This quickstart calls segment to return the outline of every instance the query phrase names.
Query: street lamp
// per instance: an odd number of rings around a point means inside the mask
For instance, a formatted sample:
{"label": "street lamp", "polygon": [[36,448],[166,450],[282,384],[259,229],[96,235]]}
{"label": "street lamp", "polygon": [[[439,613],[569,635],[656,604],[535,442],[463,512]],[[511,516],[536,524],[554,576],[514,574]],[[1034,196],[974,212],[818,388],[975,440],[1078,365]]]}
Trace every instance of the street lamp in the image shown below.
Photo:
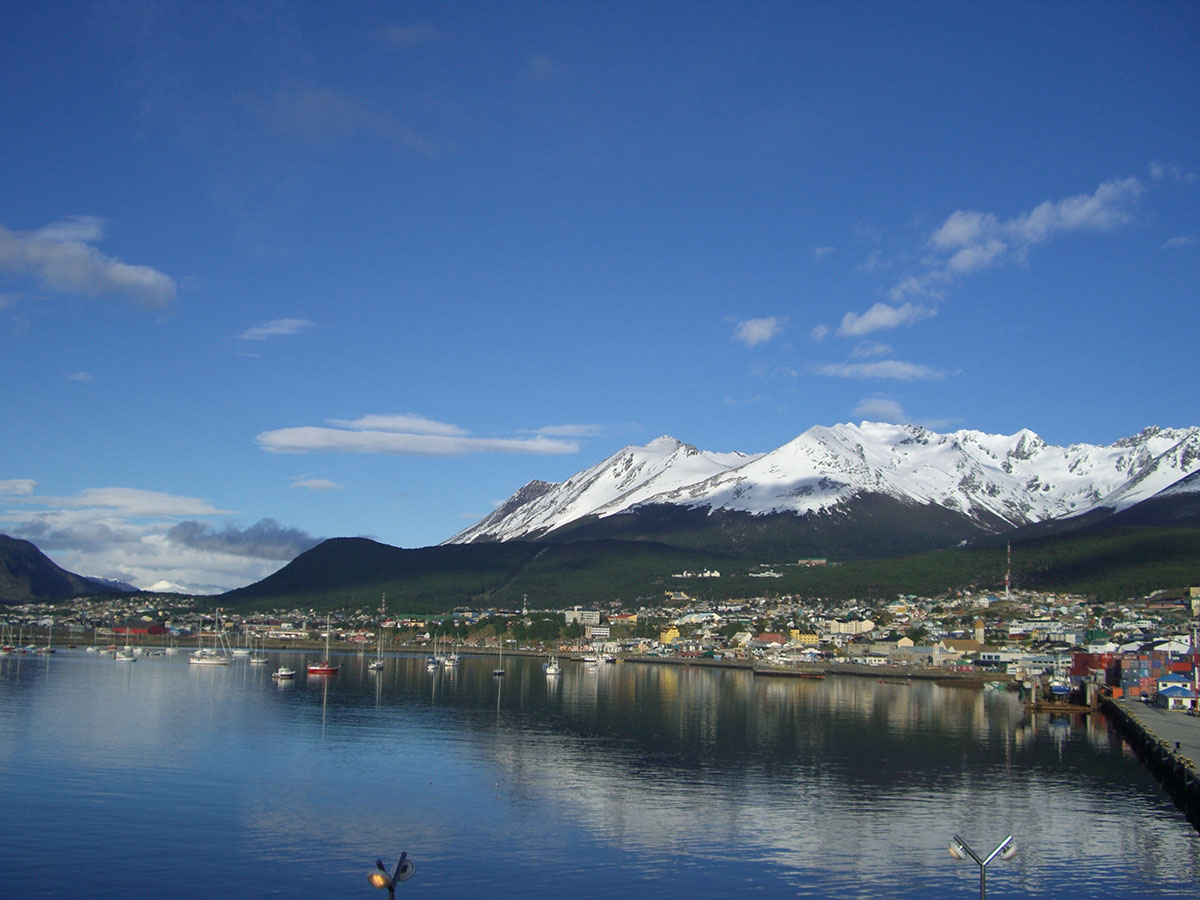
{"label": "street lamp", "polygon": [[980,900],[986,900],[986,866],[998,856],[1002,859],[1009,860],[1016,855],[1016,846],[1012,835],[1007,836],[989,855],[982,859],[956,834],[949,845],[949,852],[952,857],[959,860],[970,858],[979,866],[980,874]]}
{"label": "street lamp", "polygon": [[374,887],[381,890],[387,888],[390,898],[394,898],[395,885],[412,877],[415,867],[413,862],[407,859],[407,851],[402,852],[393,872],[389,874],[382,860],[377,858],[376,868],[367,875],[368,882]]}

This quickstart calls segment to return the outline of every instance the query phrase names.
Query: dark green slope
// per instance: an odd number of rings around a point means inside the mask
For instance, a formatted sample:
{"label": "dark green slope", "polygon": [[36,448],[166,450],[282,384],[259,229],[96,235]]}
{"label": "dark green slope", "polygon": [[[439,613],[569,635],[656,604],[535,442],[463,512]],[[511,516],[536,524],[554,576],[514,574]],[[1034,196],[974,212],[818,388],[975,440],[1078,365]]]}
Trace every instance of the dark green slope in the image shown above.
{"label": "dark green slope", "polygon": [[57,600],[71,597],[101,594],[112,590],[59,567],[48,558],[31,542],[0,535],[0,603],[8,604]]}
{"label": "dark green slope", "polygon": [[525,596],[532,608],[558,607],[640,595],[644,589],[661,593],[672,571],[705,565],[711,556],[676,550],[652,543],[584,542],[561,545],[515,542],[402,549],[359,538],[338,538],[325,541],[258,583],[221,595],[227,605],[240,608],[299,607],[318,609],[377,606],[384,593],[390,612],[439,612],[460,606],[519,608]]}
{"label": "dark green slope", "polygon": [[746,512],[662,505],[643,505],[625,513],[600,518],[590,517],[575,521],[540,538],[548,542],[608,539],[656,542],[693,551],[784,562],[802,558],[873,559],[898,556],[953,546],[966,539],[977,537],[1002,523],[986,523],[937,505],[906,502],[880,494],[865,494],[855,498],[852,509],[841,505],[801,516],[790,513],[751,514]]}

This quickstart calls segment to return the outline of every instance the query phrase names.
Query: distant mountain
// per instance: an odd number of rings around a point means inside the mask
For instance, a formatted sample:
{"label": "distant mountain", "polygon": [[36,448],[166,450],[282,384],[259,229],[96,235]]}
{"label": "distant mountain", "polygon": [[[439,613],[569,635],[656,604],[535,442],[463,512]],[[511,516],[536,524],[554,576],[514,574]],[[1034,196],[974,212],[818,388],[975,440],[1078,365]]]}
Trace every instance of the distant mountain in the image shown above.
{"label": "distant mountain", "polygon": [[575,603],[595,603],[621,598],[631,599],[648,592],[659,598],[665,589],[678,588],[670,573],[691,569],[702,570],[713,564],[713,556],[689,553],[650,542],[587,541],[550,545],[521,541],[404,549],[361,538],[327,539],[260,582],[222,594],[223,604],[240,608],[376,609],[385,594],[388,612],[404,614],[440,612],[459,606],[520,608],[527,600],[531,608],[561,607]]}
{"label": "distant mountain", "polygon": [[66,571],[55,564],[30,542],[0,535],[0,603],[9,604],[56,600],[71,597],[120,592],[117,589]]}
{"label": "distant mountain", "polygon": [[104,592],[137,593],[140,589],[130,583],[117,580],[90,576],[85,576],[87,580],[96,585],[98,589]]}
{"label": "distant mountain", "polygon": [[642,447],[628,447],[560,484],[532,482],[483,520],[449,539],[448,544],[533,540],[548,541],[612,538],[659,541],[672,546],[715,551],[866,558],[914,552],[1039,524],[1073,519],[1091,524],[1121,513],[1136,521],[1138,506],[1146,523],[1170,509],[1187,510],[1197,495],[1184,484],[1200,467],[1200,428],[1150,428],[1108,446],[1082,444],[1054,447],[1027,429],[1006,437],[965,430],[943,435],[917,426],[865,423],[812,428],[778,449],[764,454],[714,454],[664,436]]}

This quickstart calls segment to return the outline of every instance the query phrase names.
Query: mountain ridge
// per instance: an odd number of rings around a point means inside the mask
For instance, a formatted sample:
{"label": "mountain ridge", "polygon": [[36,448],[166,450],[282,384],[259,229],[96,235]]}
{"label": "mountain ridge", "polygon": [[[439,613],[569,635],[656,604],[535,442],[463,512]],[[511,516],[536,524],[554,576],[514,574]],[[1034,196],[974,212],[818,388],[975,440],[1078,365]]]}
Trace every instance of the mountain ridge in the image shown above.
{"label": "mountain ridge", "polygon": [[619,515],[646,516],[657,507],[707,510],[707,515],[798,516],[832,512],[853,518],[869,496],[884,497],[926,515],[945,510],[958,518],[959,539],[1107,510],[1111,515],[1148,500],[1200,469],[1200,428],[1148,428],[1106,446],[1080,443],[1064,447],[1050,445],[1028,428],[1006,436],[966,430],[942,434],[920,426],[867,422],[813,427],[775,450],[762,454],[706,452],[665,435],[643,446],[631,445],[561,483],[529,482],[488,516],[444,542],[450,544],[516,540],[545,540],[570,533],[596,537],[630,529],[605,521]]}

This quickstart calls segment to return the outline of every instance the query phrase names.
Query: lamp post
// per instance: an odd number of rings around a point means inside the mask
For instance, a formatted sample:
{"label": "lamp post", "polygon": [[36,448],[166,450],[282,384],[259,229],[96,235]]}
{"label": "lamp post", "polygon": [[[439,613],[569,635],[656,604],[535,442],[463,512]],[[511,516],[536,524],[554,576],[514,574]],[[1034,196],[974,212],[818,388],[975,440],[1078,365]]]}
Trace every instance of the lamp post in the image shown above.
{"label": "lamp post", "polygon": [[986,868],[998,855],[1001,859],[1010,860],[1016,853],[1016,846],[1011,835],[1007,836],[993,851],[984,858],[980,858],[959,836],[955,835],[948,847],[951,856],[959,860],[970,858],[979,866],[980,876],[980,900],[986,900]]}
{"label": "lamp post", "polygon": [[390,900],[395,896],[395,885],[412,877],[415,867],[413,862],[407,859],[407,851],[402,852],[393,872],[389,874],[382,860],[377,858],[375,869],[370,871],[367,877],[368,882],[375,888],[388,890]]}

